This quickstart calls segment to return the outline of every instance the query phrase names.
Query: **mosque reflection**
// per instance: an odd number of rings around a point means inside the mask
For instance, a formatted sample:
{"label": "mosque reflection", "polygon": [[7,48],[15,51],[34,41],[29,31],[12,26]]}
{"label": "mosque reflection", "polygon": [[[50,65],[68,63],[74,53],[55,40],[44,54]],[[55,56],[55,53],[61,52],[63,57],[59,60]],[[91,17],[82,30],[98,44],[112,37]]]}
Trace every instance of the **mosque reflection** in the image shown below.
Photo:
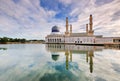
{"label": "mosque reflection", "polygon": [[69,62],[72,62],[73,57],[72,59],[73,54],[86,54],[86,55],[85,59],[86,57],[86,61],[89,65],[90,73],[94,72],[93,71],[93,63],[94,51],[103,51],[101,50],[105,48],[104,47],[98,46],[85,46],[75,45],[71,45],[57,44],[46,44],[46,47],[47,51],[50,51],[52,55],[51,55],[53,60],[56,61],[58,60],[59,56],[60,55],[56,53],[60,52],[64,52],[65,53],[66,61],[66,70],[70,69],[69,68]]}

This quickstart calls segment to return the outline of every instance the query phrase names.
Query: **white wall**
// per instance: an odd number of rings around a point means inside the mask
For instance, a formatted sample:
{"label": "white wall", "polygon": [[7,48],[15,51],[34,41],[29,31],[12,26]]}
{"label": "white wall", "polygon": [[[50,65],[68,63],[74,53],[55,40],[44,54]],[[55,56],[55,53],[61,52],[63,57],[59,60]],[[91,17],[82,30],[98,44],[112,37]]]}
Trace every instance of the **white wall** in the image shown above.
{"label": "white wall", "polygon": [[[61,43],[65,43],[63,42],[68,43],[75,43],[76,40],[76,44],[77,43],[81,44],[79,43],[83,44],[81,43],[86,44],[100,44],[109,43],[113,43],[113,38],[103,38],[89,37],[71,37],[67,36],[69,37],[65,36],[67,37],[61,36],[56,37],[58,36],[53,37],[55,36],[51,37],[53,36],[49,37],[46,37],[45,41],[48,42],[48,39],[61,39],[61,42],[58,42]],[[57,41],[55,42],[56,41],[52,42],[49,43],[58,43]]]}
{"label": "white wall", "polygon": [[111,38],[96,38],[96,43],[103,43],[101,44],[106,43],[113,43],[113,39]]}
{"label": "white wall", "polygon": [[84,43],[89,44],[90,43],[94,43],[94,41],[95,37],[69,37],[69,39],[66,39],[67,42],[72,43]]}

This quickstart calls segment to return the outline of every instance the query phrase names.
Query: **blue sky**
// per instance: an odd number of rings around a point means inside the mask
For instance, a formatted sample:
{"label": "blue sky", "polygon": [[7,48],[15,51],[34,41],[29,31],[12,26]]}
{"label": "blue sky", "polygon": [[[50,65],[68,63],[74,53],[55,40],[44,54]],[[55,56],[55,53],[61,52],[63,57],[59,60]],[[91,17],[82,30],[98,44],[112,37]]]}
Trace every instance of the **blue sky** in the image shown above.
{"label": "blue sky", "polygon": [[87,20],[89,19],[89,15],[92,14],[93,16],[93,29],[95,30],[95,34],[97,35],[100,34],[106,36],[120,36],[120,0],[0,0],[0,37],[4,37],[4,36],[8,37],[17,38],[36,39],[44,39],[47,34],[51,33],[51,30],[52,26],[57,25],[59,26],[62,33],[65,31],[65,17],[67,16],[69,19],[69,23],[73,25],[73,32],[85,32],[85,24],[90,22]]}

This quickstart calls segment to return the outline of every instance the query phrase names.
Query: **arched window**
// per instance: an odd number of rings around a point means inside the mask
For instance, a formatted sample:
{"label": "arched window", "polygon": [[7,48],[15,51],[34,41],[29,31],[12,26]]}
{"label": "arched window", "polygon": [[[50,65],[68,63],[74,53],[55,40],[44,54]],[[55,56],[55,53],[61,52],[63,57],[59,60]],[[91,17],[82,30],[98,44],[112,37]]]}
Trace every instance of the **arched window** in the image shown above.
{"label": "arched window", "polygon": [[54,38],[53,41],[54,43]]}
{"label": "arched window", "polygon": [[77,43],[77,41],[74,42]]}
{"label": "arched window", "polygon": [[56,38],[55,41],[56,43]]}
{"label": "arched window", "polygon": [[60,41],[61,43],[61,39],[59,39]]}

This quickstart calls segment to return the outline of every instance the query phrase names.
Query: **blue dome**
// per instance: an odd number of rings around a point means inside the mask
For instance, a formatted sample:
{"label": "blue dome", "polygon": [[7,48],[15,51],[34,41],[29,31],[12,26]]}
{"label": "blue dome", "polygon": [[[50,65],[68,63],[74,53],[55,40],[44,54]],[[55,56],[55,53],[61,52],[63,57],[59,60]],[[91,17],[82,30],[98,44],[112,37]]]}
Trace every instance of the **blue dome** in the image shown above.
{"label": "blue dome", "polygon": [[52,32],[60,32],[58,27],[57,26],[53,26],[52,28]]}
{"label": "blue dome", "polygon": [[52,55],[52,59],[55,61],[57,61],[59,57],[59,55]]}

